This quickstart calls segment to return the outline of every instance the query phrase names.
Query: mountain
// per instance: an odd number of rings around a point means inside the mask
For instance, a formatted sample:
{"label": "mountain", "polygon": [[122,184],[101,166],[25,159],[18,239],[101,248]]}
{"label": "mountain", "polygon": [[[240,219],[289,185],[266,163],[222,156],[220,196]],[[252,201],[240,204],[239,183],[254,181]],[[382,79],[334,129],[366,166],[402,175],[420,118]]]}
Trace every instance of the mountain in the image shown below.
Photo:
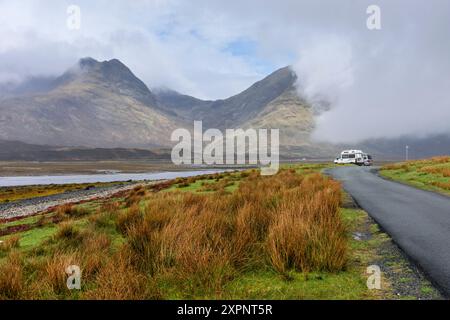
{"label": "mountain", "polygon": [[[296,91],[297,75],[288,67],[281,68],[237,95],[222,100],[202,100],[168,89],[150,89],[127,67],[117,59],[101,62],[91,58],[84,58],[59,77],[33,77],[19,84],[8,84],[0,86],[0,139],[7,141],[20,141],[26,144],[26,150],[34,156],[46,154],[56,159],[77,157],[85,154],[118,157],[135,157],[135,151],[117,151],[118,148],[170,148],[174,143],[170,141],[171,132],[177,128],[192,129],[193,120],[202,120],[204,130],[210,128],[227,129],[244,128],[271,128],[280,129],[281,156],[299,158],[332,157],[342,149],[363,149],[380,156],[402,158],[405,143],[416,151],[417,156],[449,153],[450,137],[442,137],[423,139],[408,137],[395,139],[373,140],[347,146],[313,142],[311,136],[317,115],[328,110],[330,106],[325,102],[317,101],[313,104],[307,103]],[[29,157],[18,149],[8,148],[3,143],[0,147],[7,151],[1,157],[8,158],[7,152],[15,153],[22,159]],[[59,147],[55,150],[47,146],[65,146],[70,148],[63,150]],[[45,145],[44,151],[33,145]],[[117,148],[111,153],[104,150]],[[138,152],[139,157],[149,155]]]}
{"label": "mountain", "polygon": [[18,94],[10,94],[0,100],[0,138],[6,140],[17,140],[33,144],[99,147],[109,148],[120,147],[140,147],[165,146],[169,144],[170,134],[174,129],[185,125],[182,120],[160,108],[153,93],[126,66],[116,59],[100,62],[90,58],[80,60],[75,66],[60,76],[48,82],[39,91],[22,89]]}
{"label": "mountain", "polygon": [[[227,128],[280,128],[280,143],[284,146],[302,146],[302,150],[319,155],[325,152],[329,153],[330,149],[328,145],[311,145],[310,135],[314,127],[314,117],[317,113],[316,109],[312,108],[308,103],[299,97],[295,85],[297,77],[290,67],[285,67],[280,69],[238,94],[227,99],[212,101],[205,101],[170,90],[155,91],[158,102],[164,109],[173,111],[180,117],[190,120],[202,120],[205,128],[217,128],[223,130]],[[320,105],[325,111],[327,105]]]}
{"label": "mountain", "polygon": [[[248,122],[259,116],[271,102],[286,93],[295,91],[294,85],[296,81],[296,77],[295,73],[291,71],[289,67],[285,67],[276,71],[262,80],[257,82],[243,92],[224,100],[209,101],[205,101],[198,99],[172,91],[162,91],[156,93],[158,101],[161,105],[165,106],[167,110],[171,110],[175,112],[180,116],[190,120],[203,120],[205,127],[221,129],[243,127]],[[295,102],[306,107],[297,97]]]}
{"label": "mountain", "polygon": [[314,126],[314,111],[306,102],[299,98],[295,88],[296,74],[288,67],[282,68],[254,84],[244,91],[227,99],[212,101],[205,101],[170,90],[151,90],[122,63],[116,59],[100,62],[91,58],[83,58],[74,66],[59,77],[32,78],[15,87],[11,87],[0,97],[0,140],[16,140],[31,144],[115,148],[119,147],[132,148],[164,147],[171,146],[170,135],[175,128],[191,128],[194,120],[203,120],[204,128],[217,128],[223,130],[227,128],[279,128],[281,144],[292,146],[310,146],[309,136]]}

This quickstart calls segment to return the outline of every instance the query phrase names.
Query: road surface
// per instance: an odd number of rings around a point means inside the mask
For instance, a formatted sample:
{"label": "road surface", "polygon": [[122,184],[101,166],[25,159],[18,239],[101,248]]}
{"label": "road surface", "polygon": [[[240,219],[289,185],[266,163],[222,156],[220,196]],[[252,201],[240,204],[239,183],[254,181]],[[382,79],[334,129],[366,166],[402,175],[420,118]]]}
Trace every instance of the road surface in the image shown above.
{"label": "road surface", "polygon": [[386,180],[378,176],[374,170],[366,167],[358,167],[343,167],[330,169],[326,173],[343,182],[344,188],[355,200],[392,238],[407,255],[426,272],[431,279],[443,292],[446,297],[450,297],[450,197],[421,190],[398,183]]}

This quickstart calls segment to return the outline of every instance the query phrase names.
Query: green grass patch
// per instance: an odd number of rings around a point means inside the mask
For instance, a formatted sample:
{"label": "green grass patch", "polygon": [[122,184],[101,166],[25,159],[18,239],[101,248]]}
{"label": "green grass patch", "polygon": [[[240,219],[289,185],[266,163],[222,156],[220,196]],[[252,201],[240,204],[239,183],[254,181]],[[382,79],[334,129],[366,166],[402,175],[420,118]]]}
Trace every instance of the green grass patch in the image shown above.
{"label": "green grass patch", "polygon": [[[33,228],[33,229],[15,234],[14,236],[19,236],[20,238],[19,245],[20,243],[20,250],[28,250],[37,247],[42,244],[45,240],[50,238],[55,233],[57,229],[53,223],[49,225],[37,228]],[[0,240],[6,240],[13,235],[9,235],[4,237],[0,238]]]}
{"label": "green grass patch", "polygon": [[450,195],[450,157],[438,157],[434,158],[422,160],[404,162],[395,164],[387,165],[381,168],[380,173],[383,177],[404,183],[420,189],[437,192],[448,195]]}
{"label": "green grass patch", "polygon": [[40,216],[31,216],[33,217],[29,217],[13,221],[1,224],[0,225],[0,230],[5,228],[10,227],[21,225],[29,225],[34,224],[42,217]]}
{"label": "green grass patch", "polygon": [[358,270],[354,270],[336,273],[312,273],[304,274],[296,272],[291,272],[289,280],[284,279],[277,274],[272,272],[257,272],[247,274],[231,282],[227,287],[223,298],[228,299],[267,299],[288,300],[309,299],[307,300],[334,299],[338,300],[357,299],[365,299],[370,297],[365,281]]}

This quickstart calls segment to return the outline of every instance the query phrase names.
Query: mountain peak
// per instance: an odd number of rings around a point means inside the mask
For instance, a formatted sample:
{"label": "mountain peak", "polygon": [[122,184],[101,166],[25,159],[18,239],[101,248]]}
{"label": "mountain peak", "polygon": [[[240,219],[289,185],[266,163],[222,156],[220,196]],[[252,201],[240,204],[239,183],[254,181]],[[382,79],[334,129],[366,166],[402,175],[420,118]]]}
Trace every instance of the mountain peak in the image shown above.
{"label": "mountain peak", "polygon": [[86,58],[81,58],[78,63],[78,66],[82,69],[89,69],[94,67],[101,63],[100,62],[90,57],[84,57]]}
{"label": "mountain peak", "polygon": [[297,75],[296,74],[291,67],[292,66],[286,66],[275,71],[259,82],[271,83],[270,84],[278,83],[282,86],[284,86],[287,88],[293,85],[297,79]]}
{"label": "mountain peak", "polygon": [[55,86],[60,86],[69,84],[75,82],[81,82],[95,86],[99,86],[106,87],[110,90],[115,91],[123,95],[131,96],[147,105],[157,106],[156,99],[146,85],[137,77],[133,73],[128,67],[119,60],[115,59],[100,61],[90,57],[86,57],[80,59],[75,66],[67,71],[61,76],[56,79]]}
{"label": "mountain peak", "polygon": [[93,58],[89,57],[84,57],[86,58],[82,58],[78,61],[78,65],[82,71],[97,71],[102,72],[110,76],[113,74],[118,75],[122,75],[126,74],[128,76],[132,75],[134,76],[129,68],[119,60],[117,59],[106,60],[101,62]]}

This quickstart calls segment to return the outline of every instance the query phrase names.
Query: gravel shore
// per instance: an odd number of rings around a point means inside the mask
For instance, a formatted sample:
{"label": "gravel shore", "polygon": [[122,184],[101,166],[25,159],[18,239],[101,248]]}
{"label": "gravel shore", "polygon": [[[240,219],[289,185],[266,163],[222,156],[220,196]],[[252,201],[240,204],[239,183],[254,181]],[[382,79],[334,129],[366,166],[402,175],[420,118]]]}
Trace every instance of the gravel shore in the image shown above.
{"label": "gravel shore", "polygon": [[0,204],[0,219],[8,219],[27,216],[48,210],[50,208],[69,203],[77,203],[83,201],[87,201],[102,198],[107,198],[120,192],[130,190],[138,185],[149,185],[159,183],[162,181],[153,181],[151,182],[139,182],[116,186],[92,188],[87,190],[79,190],[48,196],[22,200],[4,204]]}

